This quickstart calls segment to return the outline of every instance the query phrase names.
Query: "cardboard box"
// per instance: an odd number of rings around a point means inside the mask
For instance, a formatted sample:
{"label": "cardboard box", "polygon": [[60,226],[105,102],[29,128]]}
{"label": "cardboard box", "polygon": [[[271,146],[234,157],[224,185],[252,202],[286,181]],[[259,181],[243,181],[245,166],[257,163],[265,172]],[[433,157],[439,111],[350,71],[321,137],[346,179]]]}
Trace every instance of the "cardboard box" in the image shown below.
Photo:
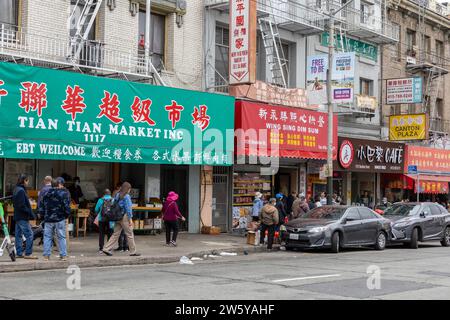
{"label": "cardboard box", "polygon": [[255,245],[255,246],[259,245],[260,241],[260,235],[259,231],[248,231],[247,238],[247,244],[251,245]]}

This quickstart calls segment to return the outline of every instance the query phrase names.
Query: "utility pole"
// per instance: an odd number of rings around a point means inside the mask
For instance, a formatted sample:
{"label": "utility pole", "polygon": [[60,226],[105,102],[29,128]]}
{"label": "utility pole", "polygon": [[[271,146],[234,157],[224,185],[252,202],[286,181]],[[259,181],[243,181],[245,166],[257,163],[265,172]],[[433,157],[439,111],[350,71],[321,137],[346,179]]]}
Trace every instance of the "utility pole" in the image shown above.
{"label": "utility pole", "polygon": [[328,115],[328,133],[327,164],[328,173],[327,180],[327,194],[328,192],[327,203],[328,205],[332,205],[333,185],[333,131],[334,127],[333,118],[334,109],[333,111],[332,82],[332,68],[334,52],[335,15],[339,12],[344,9],[351,4],[355,0],[351,0],[346,2],[343,6],[336,10],[334,8],[330,8],[329,21],[329,34],[328,57],[327,84],[327,93]]}
{"label": "utility pole", "polygon": [[327,160],[327,167],[328,171],[327,182],[327,194],[328,192],[327,203],[328,205],[332,205],[333,185],[333,133],[334,125],[333,121],[332,84],[332,67],[334,51],[334,13],[332,8],[331,11],[331,15],[329,21],[329,34],[328,59],[327,82],[327,92],[328,114],[328,137]]}

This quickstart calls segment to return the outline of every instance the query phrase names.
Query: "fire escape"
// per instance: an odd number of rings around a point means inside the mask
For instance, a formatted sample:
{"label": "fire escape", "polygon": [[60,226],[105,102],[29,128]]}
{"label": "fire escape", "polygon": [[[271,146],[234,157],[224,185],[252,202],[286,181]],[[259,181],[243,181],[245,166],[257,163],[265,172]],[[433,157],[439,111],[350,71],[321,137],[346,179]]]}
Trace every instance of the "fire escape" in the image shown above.
{"label": "fire escape", "polygon": [[429,114],[429,143],[433,144],[448,138],[450,127],[446,122],[441,119],[442,115],[438,107],[439,95],[441,89],[444,82],[444,76],[449,72],[444,63],[444,58],[441,52],[432,52],[426,44],[426,28],[427,10],[428,2],[425,0],[414,1],[418,7],[418,30],[420,42],[420,46],[407,53],[416,57],[409,57],[406,68],[411,74],[415,74],[424,78],[425,85],[423,95],[422,112]]}
{"label": "fire escape", "polygon": [[73,6],[69,18],[68,24],[73,26],[69,37],[63,37],[59,34],[55,34],[27,30],[23,27],[0,24],[0,61],[16,63],[55,69],[72,71],[97,76],[115,78],[124,80],[151,83],[162,85],[166,85],[166,83],[150,61],[146,61],[145,56],[132,52],[119,51],[115,48],[109,47],[97,41],[88,40],[88,36],[94,27],[102,5],[106,5],[106,1],[100,0],[78,0],[72,2]]}

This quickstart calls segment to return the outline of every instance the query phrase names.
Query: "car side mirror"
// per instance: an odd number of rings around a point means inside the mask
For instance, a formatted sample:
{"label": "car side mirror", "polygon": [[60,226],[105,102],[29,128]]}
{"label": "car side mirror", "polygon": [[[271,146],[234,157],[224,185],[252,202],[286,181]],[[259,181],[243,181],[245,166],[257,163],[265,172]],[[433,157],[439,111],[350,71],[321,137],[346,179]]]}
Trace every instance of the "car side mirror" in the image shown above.
{"label": "car side mirror", "polygon": [[343,218],[341,222],[342,224],[346,224],[347,222],[347,218]]}
{"label": "car side mirror", "polygon": [[420,217],[423,218],[427,217],[426,216],[426,215],[423,211],[421,214],[420,212]]}

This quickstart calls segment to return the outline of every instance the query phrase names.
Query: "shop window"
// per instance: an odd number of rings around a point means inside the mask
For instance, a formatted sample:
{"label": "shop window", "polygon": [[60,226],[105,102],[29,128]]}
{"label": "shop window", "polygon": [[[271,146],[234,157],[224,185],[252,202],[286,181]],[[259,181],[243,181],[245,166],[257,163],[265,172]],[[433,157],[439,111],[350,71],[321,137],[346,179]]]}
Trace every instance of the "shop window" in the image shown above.
{"label": "shop window", "polygon": [[29,189],[35,189],[36,187],[35,177],[36,169],[36,161],[31,159],[23,159],[19,160],[5,159],[5,195],[11,195],[17,183],[18,177],[22,174],[26,174],[29,178]]}
{"label": "shop window", "polygon": [[360,78],[360,94],[362,95],[369,96],[373,96],[373,80],[363,79],[365,78]]}
{"label": "shop window", "polygon": [[229,75],[229,29],[221,26],[216,26],[215,41],[215,86],[220,92],[220,88],[227,86]]}
{"label": "shop window", "polygon": [[[150,50],[152,63],[157,70],[159,71],[164,69],[165,50],[165,16],[153,13],[151,15],[150,30],[151,34],[150,37]],[[146,12],[141,10],[139,13],[139,53],[145,56],[145,40],[146,18]]]}

